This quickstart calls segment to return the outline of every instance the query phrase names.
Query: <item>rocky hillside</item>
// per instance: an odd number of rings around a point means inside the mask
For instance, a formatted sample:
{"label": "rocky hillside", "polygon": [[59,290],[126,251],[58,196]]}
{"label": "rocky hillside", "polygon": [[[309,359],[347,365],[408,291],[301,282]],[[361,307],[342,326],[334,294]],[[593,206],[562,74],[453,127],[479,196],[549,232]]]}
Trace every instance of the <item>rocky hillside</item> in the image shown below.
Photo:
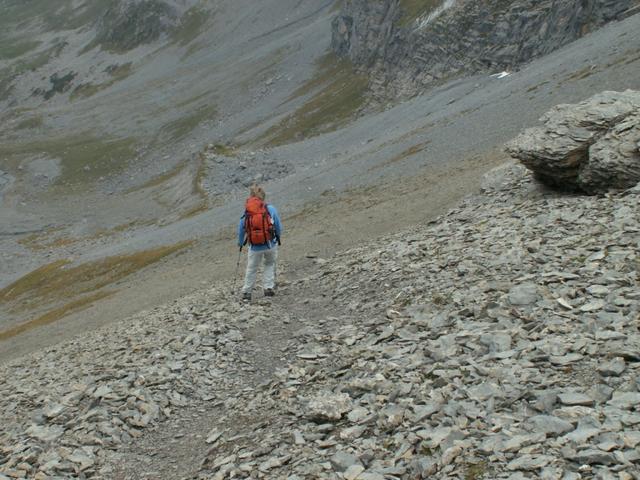
{"label": "rocky hillside", "polygon": [[549,53],[608,23],[638,12],[640,4],[637,0],[557,0],[541,2],[536,0],[492,0],[480,2],[469,0],[351,0],[345,2],[339,16],[334,20],[332,47],[338,55],[348,58],[358,66],[372,73],[371,88],[378,97],[414,95],[432,83],[464,73],[484,71],[498,72],[505,69],[513,69],[532,59]]}
{"label": "rocky hillside", "polygon": [[182,478],[201,479],[258,478],[382,480],[387,479],[637,479],[640,465],[640,369],[639,187],[599,196],[562,195],[537,185],[525,168],[511,163],[487,174],[481,193],[467,197],[458,207],[433,221],[315,262],[307,271],[284,272],[277,297],[243,305],[229,294],[229,284],[222,284],[137,316],[120,325],[1,366],[0,405],[0,478]]}

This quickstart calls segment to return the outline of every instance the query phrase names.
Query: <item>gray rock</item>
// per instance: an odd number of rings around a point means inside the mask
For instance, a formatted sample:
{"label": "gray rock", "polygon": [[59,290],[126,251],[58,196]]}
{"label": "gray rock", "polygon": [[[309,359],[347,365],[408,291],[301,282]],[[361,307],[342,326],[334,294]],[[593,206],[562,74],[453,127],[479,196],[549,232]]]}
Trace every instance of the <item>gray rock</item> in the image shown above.
{"label": "gray rock", "polygon": [[533,431],[543,433],[549,436],[556,436],[564,434],[573,430],[574,426],[569,422],[554,416],[548,415],[537,415],[528,419],[527,421]]}
{"label": "gray rock", "polygon": [[621,375],[625,371],[626,367],[625,361],[621,358],[617,358],[605,363],[598,365],[597,369],[600,374],[604,376],[612,376],[616,377]]}
{"label": "gray rock", "polygon": [[342,393],[334,393],[327,392],[319,394],[308,402],[306,416],[312,420],[320,422],[327,421],[335,421],[340,419],[347,412],[351,409],[351,400],[348,394]]}
{"label": "gray rock", "polygon": [[330,462],[335,471],[340,472],[344,472],[353,466],[362,466],[361,461],[354,455],[343,451],[339,451],[329,458]]}
{"label": "gray rock", "polygon": [[343,4],[339,13],[332,22],[332,49],[338,56],[347,58],[359,68],[368,69],[374,93],[379,97],[385,95],[404,96],[418,93],[435,81],[465,72],[499,71],[512,68],[573,41],[607,22],[624,17],[626,10],[634,5],[633,0],[619,0],[615,2],[595,2],[586,12],[579,0],[567,0],[562,2],[542,3],[531,0],[516,0],[507,8],[497,0],[486,1],[481,4],[470,2],[443,1],[423,4],[408,4],[391,0],[353,0]]}
{"label": "gray rock", "polygon": [[588,390],[588,395],[595,399],[598,403],[604,403],[608,401],[611,397],[613,393],[614,389],[609,386],[605,384],[600,383],[600,384],[595,385]]}
{"label": "gray rock", "polygon": [[568,459],[581,465],[592,465],[596,464],[603,465],[612,465],[617,463],[615,456],[613,454],[594,449],[588,449],[577,452],[575,455],[570,456]]}
{"label": "gray rock", "polygon": [[611,399],[606,404],[619,408],[629,410],[636,408],[640,403],[640,392],[623,392],[617,391],[613,393],[613,394]]}
{"label": "gray rock", "polygon": [[554,457],[547,455],[534,455],[526,454],[518,457],[507,464],[507,468],[510,470],[526,470],[524,471],[538,470],[553,462],[554,461]]}
{"label": "gray rock", "polygon": [[589,406],[593,406],[595,403],[595,401],[587,395],[580,393],[564,393],[557,396],[559,400],[563,405],[574,406],[578,405]]}
{"label": "gray rock", "polygon": [[521,284],[523,285],[518,285],[511,288],[508,294],[509,304],[517,306],[523,306],[530,305],[538,301],[539,297],[540,298],[537,285],[533,284]]}
{"label": "gray rock", "polygon": [[[541,119],[546,126],[528,129],[507,146],[507,151],[533,172],[537,179],[551,186],[579,190],[589,193],[596,193],[614,189],[625,189],[635,186],[640,180],[640,152],[636,146],[640,136],[640,129],[637,125],[640,118],[640,92],[628,90],[624,92],[604,92],[576,105],[561,105],[554,108]],[[593,301],[582,307],[582,311],[593,311],[601,309],[605,304],[600,301]]]}

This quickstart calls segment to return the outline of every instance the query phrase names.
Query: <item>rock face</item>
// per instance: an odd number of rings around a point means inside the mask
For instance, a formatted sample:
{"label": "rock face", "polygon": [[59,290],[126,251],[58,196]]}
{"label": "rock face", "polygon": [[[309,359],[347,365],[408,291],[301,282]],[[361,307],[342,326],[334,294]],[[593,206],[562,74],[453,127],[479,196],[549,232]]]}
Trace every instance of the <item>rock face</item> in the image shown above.
{"label": "rock face", "polygon": [[632,187],[640,181],[640,92],[628,90],[624,92],[604,92],[576,105],[558,105],[541,118],[543,126],[528,129],[507,145],[507,151],[532,171],[537,179],[552,187],[577,190],[592,194],[614,189],[623,189]]}
{"label": "rock face", "polygon": [[[555,0],[542,2],[535,0],[491,0],[480,2],[472,0],[438,0],[426,2],[410,2],[402,0],[352,0],[344,3],[342,10],[333,23],[332,47],[335,53],[348,58],[357,66],[371,71],[373,92],[379,95],[405,96],[415,94],[431,82],[461,73],[512,68],[536,57],[544,55],[613,20],[620,19],[634,12],[634,8],[640,3],[636,0]],[[421,3],[425,6],[416,8]]]}

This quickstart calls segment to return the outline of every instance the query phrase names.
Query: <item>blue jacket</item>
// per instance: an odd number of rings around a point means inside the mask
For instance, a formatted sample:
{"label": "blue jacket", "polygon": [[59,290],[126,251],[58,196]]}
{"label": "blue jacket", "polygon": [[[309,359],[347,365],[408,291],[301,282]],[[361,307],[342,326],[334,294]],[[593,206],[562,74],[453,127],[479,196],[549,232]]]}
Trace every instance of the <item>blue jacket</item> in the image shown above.
{"label": "blue jacket", "polygon": [[[259,251],[277,247],[277,240],[281,238],[282,230],[281,222],[277,211],[275,207],[267,203],[267,208],[274,223],[275,232],[277,239],[276,239],[272,239],[268,244],[262,245],[251,245],[250,248],[253,251]],[[242,246],[244,244],[245,236],[245,215],[243,215],[240,220],[238,227],[238,246]]]}

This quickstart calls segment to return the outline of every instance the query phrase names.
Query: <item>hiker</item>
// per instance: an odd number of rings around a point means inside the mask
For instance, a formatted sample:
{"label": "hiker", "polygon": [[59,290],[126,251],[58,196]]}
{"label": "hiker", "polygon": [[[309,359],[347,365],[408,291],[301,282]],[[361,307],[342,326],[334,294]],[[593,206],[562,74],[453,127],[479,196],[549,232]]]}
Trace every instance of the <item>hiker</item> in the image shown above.
{"label": "hiker", "polygon": [[275,296],[276,261],[282,228],[276,207],[265,203],[265,191],[258,184],[250,187],[250,194],[245,204],[245,212],[240,220],[238,228],[238,244],[241,250],[245,244],[249,243],[248,257],[244,283],[242,290],[242,299],[247,301],[251,300],[251,295],[256,279],[259,266],[264,260],[263,285],[264,296]]}

